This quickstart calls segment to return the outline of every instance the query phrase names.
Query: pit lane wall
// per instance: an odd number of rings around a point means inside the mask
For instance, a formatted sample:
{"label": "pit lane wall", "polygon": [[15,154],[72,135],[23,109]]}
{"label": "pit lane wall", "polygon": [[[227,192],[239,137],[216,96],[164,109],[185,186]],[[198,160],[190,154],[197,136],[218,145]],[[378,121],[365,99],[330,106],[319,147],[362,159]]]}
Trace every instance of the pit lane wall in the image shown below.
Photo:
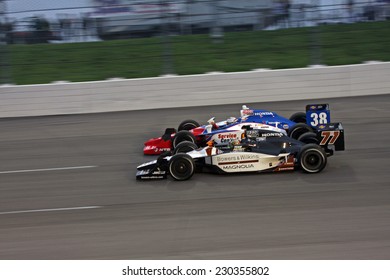
{"label": "pit lane wall", "polygon": [[59,82],[51,84],[18,86],[14,85],[0,85],[0,117],[14,117],[88,113],[181,107],[228,104],[248,104],[256,102],[311,99],[319,101],[324,98],[386,94],[390,93],[390,62],[371,62],[365,64],[327,67],[323,66],[283,70],[272,70],[260,69],[246,72],[232,73],[211,73],[198,75],[161,77],[138,79],[114,79],[105,81],[74,83]]}

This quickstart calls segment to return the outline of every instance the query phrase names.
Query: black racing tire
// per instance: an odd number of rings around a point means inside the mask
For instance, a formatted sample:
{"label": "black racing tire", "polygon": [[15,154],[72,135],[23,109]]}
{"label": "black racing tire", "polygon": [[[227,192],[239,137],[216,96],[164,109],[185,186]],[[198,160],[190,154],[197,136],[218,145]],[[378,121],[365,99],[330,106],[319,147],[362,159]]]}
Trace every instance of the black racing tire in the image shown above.
{"label": "black racing tire", "polygon": [[179,131],[179,132],[175,134],[172,140],[172,145],[174,149],[175,149],[178,144],[182,142],[187,141],[191,142],[196,143],[196,141],[195,137],[191,132],[183,130],[184,131]]}
{"label": "black racing tire", "polygon": [[187,120],[185,120],[179,124],[178,129],[178,131],[182,131],[184,130],[188,131],[195,128],[200,126],[200,125],[197,121],[189,119]]}
{"label": "black racing tire", "polygon": [[327,156],[323,149],[318,145],[314,144],[307,144],[302,147],[302,148],[299,154],[298,159],[299,164],[302,169],[305,173],[318,173],[322,171],[326,166],[327,162]]}
{"label": "black racing tire", "polygon": [[292,138],[297,139],[302,135],[305,133],[309,132],[313,132],[313,130],[311,127],[304,123],[296,123],[296,124],[292,126],[292,127],[288,129],[288,136]]}
{"label": "black racing tire", "polygon": [[173,152],[173,155],[180,153],[186,153],[197,149],[198,147],[195,143],[188,141],[182,141],[184,142],[180,142],[175,148]]}
{"label": "black racing tire", "polygon": [[302,112],[298,112],[291,115],[292,116],[288,119],[296,123],[306,123],[306,113]]}
{"label": "black racing tire", "polygon": [[297,140],[298,140],[306,144],[319,144],[319,141],[317,137],[316,133],[312,132],[305,132],[307,133],[303,133]]}
{"label": "black racing tire", "polygon": [[175,155],[170,159],[169,164],[169,172],[173,179],[178,181],[182,181],[190,179],[193,175],[195,171],[195,165],[194,161],[191,156],[190,156],[186,154],[180,153]]}
{"label": "black racing tire", "polygon": [[166,161],[165,157],[173,155],[171,151],[166,151],[162,153],[158,156],[156,166],[164,170],[166,170],[167,164],[167,159]]}

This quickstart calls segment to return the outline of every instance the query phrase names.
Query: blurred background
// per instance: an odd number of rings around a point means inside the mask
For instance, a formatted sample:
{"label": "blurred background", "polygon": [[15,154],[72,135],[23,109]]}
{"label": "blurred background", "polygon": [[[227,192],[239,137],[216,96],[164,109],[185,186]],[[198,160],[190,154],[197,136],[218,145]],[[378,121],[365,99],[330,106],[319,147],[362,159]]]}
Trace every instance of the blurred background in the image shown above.
{"label": "blurred background", "polygon": [[264,68],[273,69],[304,67],[311,65],[335,65],[354,64],[369,61],[390,61],[390,0],[166,0],[51,0],[0,0],[0,84],[28,84],[49,83],[55,81],[90,81],[114,78],[134,78],[176,74],[180,75],[205,73],[215,71],[233,72]]}

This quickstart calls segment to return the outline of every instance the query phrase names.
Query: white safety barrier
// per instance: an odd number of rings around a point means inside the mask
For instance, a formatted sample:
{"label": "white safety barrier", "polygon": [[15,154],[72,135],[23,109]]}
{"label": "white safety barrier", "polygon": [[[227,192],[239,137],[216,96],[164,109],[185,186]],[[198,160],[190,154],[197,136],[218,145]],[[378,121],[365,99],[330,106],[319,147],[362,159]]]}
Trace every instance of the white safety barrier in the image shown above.
{"label": "white safety barrier", "polygon": [[385,94],[390,93],[390,62],[372,62],[364,64],[340,66],[320,66],[296,69],[278,70],[257,69],[253,71],[233,73],[214,73],[184,76],[175,76],[135,79],[114,79],[105,81],[73,83],[59,83],[40,85],[28,85],[24,86],[4,85],[0,87],[0,117],[34,116],[118,111],[210,105],[263,102],[270,101],[295,100]]}

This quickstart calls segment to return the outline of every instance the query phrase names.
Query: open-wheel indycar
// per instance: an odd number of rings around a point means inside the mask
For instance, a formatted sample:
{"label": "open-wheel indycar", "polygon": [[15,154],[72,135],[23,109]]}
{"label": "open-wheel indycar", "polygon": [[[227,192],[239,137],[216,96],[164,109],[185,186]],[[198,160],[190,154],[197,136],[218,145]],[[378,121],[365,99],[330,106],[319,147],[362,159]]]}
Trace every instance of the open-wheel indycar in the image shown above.
{"label": "open-wheel indycar", "polygon": [[338,150],[344,150],[344,131],[340,123],[336,126],[332,125],[323,125],[320,133],[323,137],[319,144],[311,143],[305,143],[287,136],[279,132],[272,132],[262,129],[254,129],[247,127],[241,136],[241,140],[235,140],[231,142],[216,145],[212,140],[207,143],[206,147],[197,148],[195,144],[189,141],[185,141],[179,144],[176,150],[166,155],[164,154],[160,155],[158,159],[145,163],[137,167],[136,178],[140,180],[157,179],[165,179],[169,175],[174,179],[180,181],[190,179],[195,172],[229,173],[260,172],[269,172],[284,171],[300,169],[307,173],[317,173],[322,171],[327,166],[327,157],[333,154],[333,149]]}
{"label": "open-wheel indycar", "polygon": [[[281,116],[274,112],[263,110],[253,110],[244,105],[242,107],[239,118],[232,117],[220,122],[215,122],[213,117],[209,120],[207,125],[201,125],[197,122],[189,119],[181,122],[177,130],[174,128],[167,128],[161,137],[153,138],[145,142],[143,151],[145,155],[158,155],[167,151],[172,151],[176,148],[178,144],[184,141],[189,141],[194,143],[199,147],[205,147],[208,141],[213,140],[216,145],[227,143],[239,139],[242,133],[243,127],[250,127],[256,129],[266,130],[271,133],[281,133],[295,139],[307,142],[308,136],[312,143],[319,131],[319,127],[330,124],[330,112],[328,104],[314,104],[306,106],[306,112],[299,112],[294,114],[288,119]],[[304,138],[301,137],[305,134]],[[319,142],[313,142],[319,144]]]}

